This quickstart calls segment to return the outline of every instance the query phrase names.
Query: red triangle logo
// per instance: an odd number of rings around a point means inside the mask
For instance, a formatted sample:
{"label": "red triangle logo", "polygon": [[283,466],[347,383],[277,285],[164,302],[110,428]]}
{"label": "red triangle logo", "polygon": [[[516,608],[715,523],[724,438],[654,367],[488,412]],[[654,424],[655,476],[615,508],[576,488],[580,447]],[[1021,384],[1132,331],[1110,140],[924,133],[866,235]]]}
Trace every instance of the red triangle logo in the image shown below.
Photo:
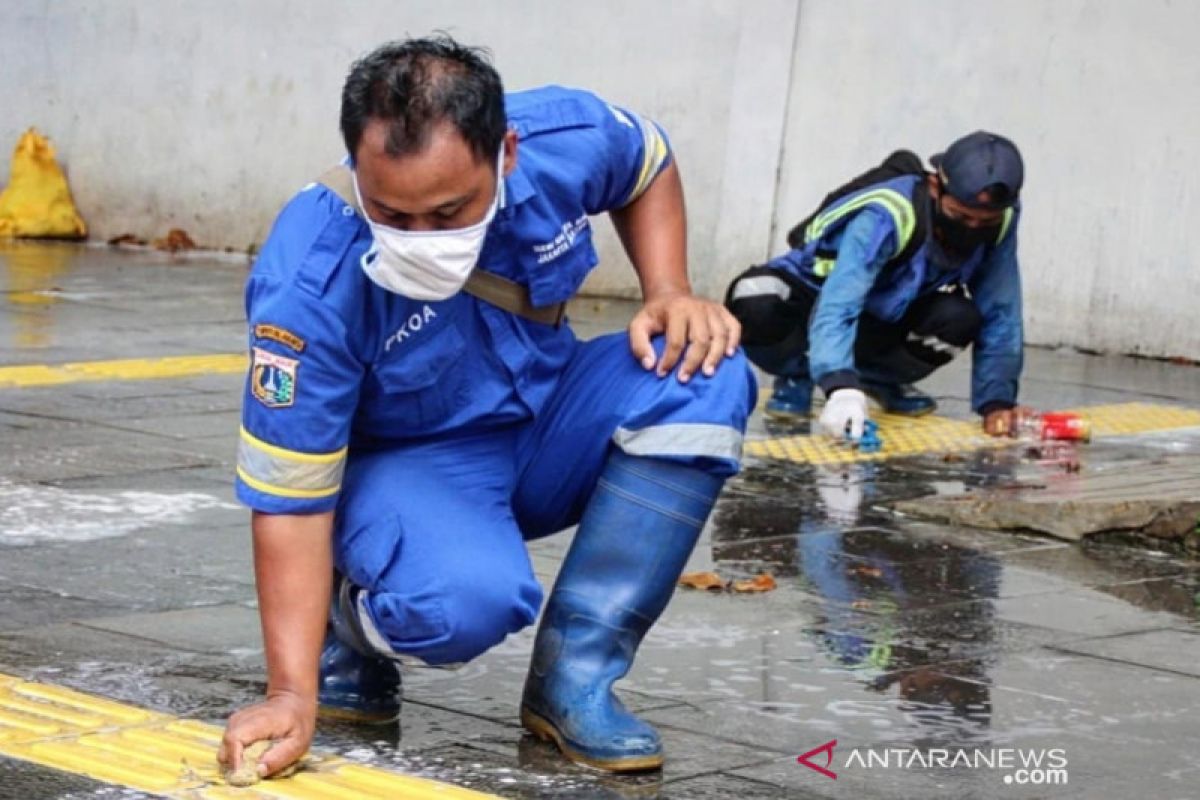
{"label": "red triangle logo", "polygon": [[[832,779],[837,779],[837,774],[827,768],[832,765],[833,759],[833,751],[837,744],[837,739],[829,741],[822,745],[801,755],[797,759],[798,763],[808,767]],[[825,753],[826,757],[826,762],[824,766],[811,762],[810,758],[821,753]]]}

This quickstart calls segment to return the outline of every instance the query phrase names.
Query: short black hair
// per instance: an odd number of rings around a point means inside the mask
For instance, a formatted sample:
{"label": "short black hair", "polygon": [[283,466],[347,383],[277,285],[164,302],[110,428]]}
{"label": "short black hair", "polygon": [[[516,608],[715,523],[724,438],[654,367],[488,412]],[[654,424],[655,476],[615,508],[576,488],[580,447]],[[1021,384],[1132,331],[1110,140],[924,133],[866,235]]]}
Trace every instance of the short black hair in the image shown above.
{"label": "short black hair", "polygon": [[442,122],[449,122],[458,130],[478,158],[495,158],[507,127],[502,82],[485,49],[461,45],[446,33],[423,38],[414,38],[386,43],[354,63],[343,87],[340,124],[347,151],[353,161],[368,121],[379,118],[389,124],[385,151],[393,157],[421,151],[427,144],[432,128]]}

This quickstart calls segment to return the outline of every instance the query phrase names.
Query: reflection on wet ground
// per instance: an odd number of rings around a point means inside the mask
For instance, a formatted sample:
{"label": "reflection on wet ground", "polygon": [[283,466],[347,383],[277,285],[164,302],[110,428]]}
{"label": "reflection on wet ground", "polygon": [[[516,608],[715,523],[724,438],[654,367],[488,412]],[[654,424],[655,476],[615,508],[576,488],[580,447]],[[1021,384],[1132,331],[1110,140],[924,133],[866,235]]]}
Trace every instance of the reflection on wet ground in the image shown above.
{"label": "reflection on wet ground", "polygon": [[[730,483],[688,568],[744,578],[768,570],[779,588],[759,596],[679,591],[620,690],[626,703],[662,728],[668,751],[668,767],[656,776],[610,777],[570,765],[519,729],[516,711],[533,635],[524,631],[461,670],[411,670],[405,677],[406,705],[398,728],[323,724],[316,745],[353,759],[519,798],[1087,797],[1200,797],[1200,757],[1194,746],[1200,709],[1200,565],[1181,556],[1108,540],[1070,544],[1035,535],[977,530],[919,522],[894,513],[891,503],[928,494],[1071,481],[1060,465],[1011,448],[946,459],[935,455],[834,467],[756,460]],[[0,438],[9,456],[0,477],[0,594],[0,672],[57,683],[130,703],[216,723],[264,690],[245,512],[230,505],[229,476],[238,421],[241,376],[216,376],[0,390]],[[0,323],[0,355],[9,365],[235,350],[244,344],[238,304],[245,265],[53,247],[0,251],[7,280]],[[1198,369],[1031,350],[1031,397],[1045,407],[1143,398],[1180,403],[1200,395]],[[847,763],[848,754],[889,748],[967,751],[1063,749],[1068,763],[1066,786],[1006,784],[1012,770],[938,766],[866,770]],[[0,797],[138,797],[132,793],[0,758]],[[1153,454],[1200,452],[1200,434],[1182,431],[1098,442],[1079,450],[1088,470],[1115,470]],[[583,336],[619,327],[631,312],[628,304],[581,300],[571,314]],[[565,534],[532,543],[531,554],[540,579],[551,582],[570,539]],[[930,381],[947,414],[963,413],[964,364]],[[797,756],[834,739],[836,782],[796,762]],[[784,433],[755,417],[752,436]]]}

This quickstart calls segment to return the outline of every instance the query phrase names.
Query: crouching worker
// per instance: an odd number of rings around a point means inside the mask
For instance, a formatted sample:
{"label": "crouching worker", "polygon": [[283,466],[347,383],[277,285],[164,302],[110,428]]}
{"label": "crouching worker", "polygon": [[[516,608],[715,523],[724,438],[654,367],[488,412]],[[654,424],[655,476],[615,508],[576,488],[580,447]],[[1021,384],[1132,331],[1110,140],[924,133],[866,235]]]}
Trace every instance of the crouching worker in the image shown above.
{"label": "crouching worker", "polygon": [[[274,739],[263,769],[274,773],[306,752],[319,711],[380,723],[400,714],[400,661],[449,666],[469,661],[536,620],[543,598],[524,541],[579,526],[543,612],[521,705],[521,723],[574,760],[613,771],[657,768],[664,760],[658,732],[624,708],[611,689],[629,670],[640,641],[664,609],[723,483],[739,466],[743,431],[755,394],[751,370],[738,349],[740,325],[721,305],[693,296],[687,277],[681,182],[666,139],[654,122],[581,91],[552,87],[504,95],[498,74],[478,51],[442,37],[386,44],[353,65],[343,91],[340,124],[349,158],[295,196],[282,211],[252,271],[246,291],[251,353],[237,470],[237,495],[253,509],[253,542],[268,678],[267,699],[230,717],[219,758],[235,766],[249,742]],[[563,318],[563,307],[597,261],[588,216],[609,211],[640,279],[645,302],[626,331],[580,343]]]}
{"label": "crouching worker", "polygon": [[1023,358],[1022,303],[1017,256],[1018,200],[1023,180],[1023,162],[1017,149],[1007,138],[980,131],[961,138],[931,160],[935,170],[929,174],[916,154],[899,150],[878,166],[829,194],[815,212],[789,232],[789,252],[739,275],[727,290],[726,303],[743,325],[743,342],[749,359],[776,378],[765,413],[778,417],[808,417],[814,382],[827,397],[819,423],[831,436],[859,438],[868,415],[867,395],[889,413],[917,416],[933,412],[936,400],[912,386],[971,345],[973,358],[971,401],[987,432],[997,436],[1011,431]]}

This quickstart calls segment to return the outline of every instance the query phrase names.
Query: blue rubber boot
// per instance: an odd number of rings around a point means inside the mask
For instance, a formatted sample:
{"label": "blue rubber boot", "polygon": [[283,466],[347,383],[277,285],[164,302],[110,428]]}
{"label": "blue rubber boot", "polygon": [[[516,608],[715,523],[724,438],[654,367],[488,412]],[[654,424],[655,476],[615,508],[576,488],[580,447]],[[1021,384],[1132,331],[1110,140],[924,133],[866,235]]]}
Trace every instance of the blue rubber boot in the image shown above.
{"label": "blue rubber boot", "polygon": [[813,383],[809,377],[795,377],[777,376],[774,381],[774,388],[771,396],[767,402],[764,411],[767,416],[778,419],[791,420],[806,418],[810,415],[812,402]]}
{"label": "blue rubber boot", "polygon": [[521,724],[540,738],[553,741],[569,759],[600,769],[619,772],[656,769],[663,764],[663,749],[657,730],[628,711],[612,691],[613,684],[628,673],[640,641],[665,608],[724,481],[694,467],[612,451],[582,519],[542,617],[522,702]]}
{"label": "blue rubber boot", "polygon": [[936,399],[909,384],[868,381],[860,378],[863,391],[877,401],[887,412],[899,415],[917,417],[932,413],[937,407]]}
{"label": "blue rubber boot", "polygon": [[360,590],[344,578],[338,577],[335,582],[329,625],[320,659],[318,698],[319,714],[323,717],[370,724],[388,724],[398,719],[400,712],[401,676],[397,665],[393,660],[381,657],[370,644],[362,629],[357,595]]}

